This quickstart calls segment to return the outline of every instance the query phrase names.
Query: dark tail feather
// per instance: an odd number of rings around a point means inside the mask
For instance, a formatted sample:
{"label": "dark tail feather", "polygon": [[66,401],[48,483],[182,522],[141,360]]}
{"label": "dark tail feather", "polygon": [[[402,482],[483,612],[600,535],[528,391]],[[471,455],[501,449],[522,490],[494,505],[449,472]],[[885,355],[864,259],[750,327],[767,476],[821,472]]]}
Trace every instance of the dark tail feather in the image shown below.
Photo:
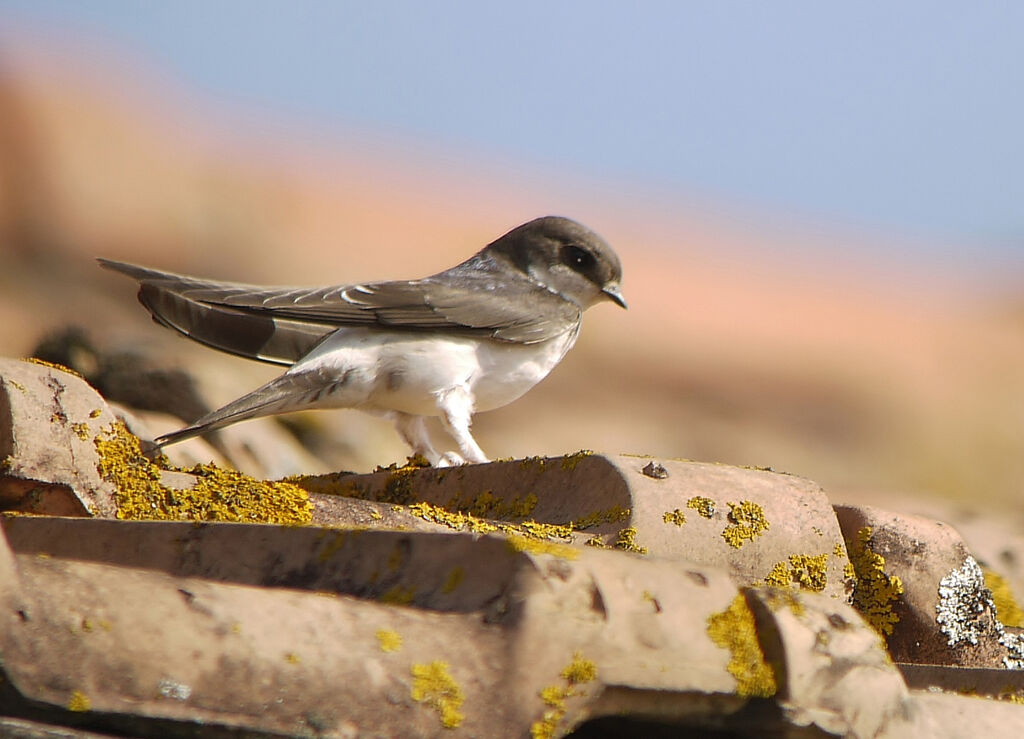
{"label": "dark tail feather", "polygon": [[[217,303],[209,303],[186,297],[185,293],[212,290],[222,284],[104,259],[99,259],[101,266],[130,276],[140,282],[138,298],[151,314],[155,321],[207,346],[246,358],[289,366],[307,353],[333,329],[327,325],[280,318]],[[240,285],[236,289],[249,289]]]}
{"label": "dark tail feather", "polygon": [[244,420],[287,412],[299,406],[303,397],[302,388],[298,386],[295,376],[286,374],[210,413],[187,427],[158,437],[155,441],[156,447],[161,447],[214,431]]}
{"label": "dark tail feather", "polygon": [[331,329],[322,325],[310,324],[245,312],[228,307],[203,304],[151,285],[143,283],[139,291],[139,299],[158,323],[175,330],[198,342],[222,351],[244,357],[281,365],[290,365],[310,351]]}

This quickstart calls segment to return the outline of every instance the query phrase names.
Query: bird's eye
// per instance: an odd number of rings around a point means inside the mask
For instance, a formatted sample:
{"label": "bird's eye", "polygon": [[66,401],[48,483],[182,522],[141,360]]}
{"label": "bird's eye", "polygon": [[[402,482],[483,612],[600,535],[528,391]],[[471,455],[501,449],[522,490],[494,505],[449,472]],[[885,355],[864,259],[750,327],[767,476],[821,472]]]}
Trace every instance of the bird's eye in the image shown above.
{"label": "bird's eye", "polygon": [[595,262],[594,256],[589,252],[575,245],[570,245],[565,249],[564,259],[565,263],[577,271],[585,271],[591,268]]}

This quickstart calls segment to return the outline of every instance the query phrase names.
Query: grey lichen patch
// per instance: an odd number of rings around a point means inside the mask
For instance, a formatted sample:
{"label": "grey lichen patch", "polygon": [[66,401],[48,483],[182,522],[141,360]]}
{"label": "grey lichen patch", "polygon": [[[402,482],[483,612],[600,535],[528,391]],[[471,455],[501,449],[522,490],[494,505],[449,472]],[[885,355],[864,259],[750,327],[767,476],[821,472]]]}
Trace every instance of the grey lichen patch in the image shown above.
{"label": "grey lichen patch", "polygon": [[938,589],[939,601],[936,607],[937,615],[936,619],[942,632],[947,638],[947,644],[952,647],[967,644],[976,645],[981,638],[992,631],[994,605],[991,597],[991,593],[985,585],[983,572],[974,558],[968,555],[961,567],[954,569],[941,580]]}
{"label": "grey lichen patch", "polygon": [[977,645],[982,638],[993,637],[1008,651],[1003,658],[1004,665],[1009,669],[1024,669],[1024,642],[1020,635],[1006,631],[1004,626],[996,617],[996,610],[991,592],[986,585],[983,571],[972,556],[967,556],[962,566],[955,569],[940,581],[936,620],[949,646]]}

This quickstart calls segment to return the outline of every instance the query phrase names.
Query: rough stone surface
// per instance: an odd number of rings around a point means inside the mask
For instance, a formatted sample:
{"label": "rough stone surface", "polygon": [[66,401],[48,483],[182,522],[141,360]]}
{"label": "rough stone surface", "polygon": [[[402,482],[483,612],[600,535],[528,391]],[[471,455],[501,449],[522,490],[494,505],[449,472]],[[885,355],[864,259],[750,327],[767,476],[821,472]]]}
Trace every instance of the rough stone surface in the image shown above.
{"label": "rough stone surface", "polygon": [[672,460],[659,461],[667,476],[653,478],[642,471],[651,461],[637,456],[583,453],[561,457],[506,461],[448,469],[392,470],[369,475],[324,475],[295,481],[308,491],[402,504],[424,502],[449,510],[512,521],[528,518],[540,523],[572,527],[574,541],[726,568],[740,584],[788,584],[844,598],[849,589],[844,570],[847,560],[843,539],[828,499],[819,486],[802,478],[760,470]]}
{"label": "rough stone surface", "polygon": [[1000,642],[1002,627],[997,620],[990,593],[985,588],[980,571],[958,533],[947,524],[920,517],[899,515],[869,507],[839,506],[837,515],[851,551],[866,544],[872,552],[883,558],[885,574],[899,579],[902,591],[892,604],[893,624],[887,639],[889,650],[895,660],[905,662],[987,667],[1002,666],[1009,652]]}
{"label": "rough stone surface", "polygon": [[0,507],[28,512],[42,512],[60,515],[115,515],[114,487],[101,477],[97,469],[98,457],[93,439],[116,420],[103,399],[80,377],[59,369],[26,361],[0,358]]}
{"label": "rough stone surface", "polygon": [[[215,466],[175,467],[147,459],[115,413],[144,435],[148,421],[109,406],[81,379],[53,367],[11,360],[0,364],[0,509],[25,514],[0,517],[0,736],[95,739],[99,737],[464,736],[484,737],[743,736],[947,737],[1024,733],[1024,670],[1021,634],[998,621],[989,587],[1001,587],[1002,613],[1013,613],[1012,588],[985,574],[951,526],[867,508],[833,507],[815,483],[770,471],[589,452],[440,470],[396,465],[373,474],[308,474],[270,483]],[[965,699],[950,692],[982,694],[998,700]],[[1011,551],[992,542],[993,557]]]}
{"label": "rough stone surface", "polygon": [[[465,736],[527,736],[534,730],[560,736],[584,717],[619,713],[637,702],[656,719],[676,723],[710,721],[745,704],[727,667],[731,653],[709,639],[706,622],[738,596],[726,574],[670,562],[635,560],[617,553],[573,550],[574,557],[518,552],[500,537],[379,532],[351,533],[215,523],[198,529],[187,523],[136,523],[81,520],[58,522],[25,518],[6,522],[16,541],[35,543],[35,525],[85,529],[73,537],[53,538],[53,553],[2,548],[0,652],[8,690],[0,707],[4,714],[33,718],[39,709],[50,719],[90,718],[80,725],[92,729],[174,737],[198,720],[216,737],[234,727],[264,733],[343,735],[348,726],[365,735],[439,736],[452,729]],[[94,529],[118,527],[130,540],[117,550],[104,549]],[[92,551],[77,551],[69,539],[92,542]],[[155,553],[136,544],[165,541]],[[255,543],[272,547],[254,553]]]}
{"label": "rough stone surface", "polygon": [[906,722],[908,717],[908,692],[901,675],[887,655],[879,635],[849,606],[832,598],[816,594],[803,594],[798,599],[793,593],[761,588],[750,591],[748,595],[759,618],[759,630],[769,658],[777,662],[780,679],[780,700],[789,721],[796,726],[809,726],[834,735],[875,736],[888,726]]}

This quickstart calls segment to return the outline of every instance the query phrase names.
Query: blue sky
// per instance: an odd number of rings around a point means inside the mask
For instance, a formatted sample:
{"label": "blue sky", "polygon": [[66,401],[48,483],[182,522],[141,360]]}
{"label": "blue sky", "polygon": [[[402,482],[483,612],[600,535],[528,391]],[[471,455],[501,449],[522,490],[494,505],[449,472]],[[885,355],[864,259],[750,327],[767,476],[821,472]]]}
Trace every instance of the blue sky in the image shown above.
{"label": "blue sky", "polygon": [[1024,254],[1024,3],[924,1],[842,3],[813,1],[591,2],[298,2],[178,0],[164,3],[103,0],[0,0],[0,15],[59,25],[111,41],[205,96],[257,114],[262,110],[321,127],[367,131],[431,147],[455,148],[599,179],[620,178],[788,215],[839,222],[913,236],[975,243],[1008,254]]}

